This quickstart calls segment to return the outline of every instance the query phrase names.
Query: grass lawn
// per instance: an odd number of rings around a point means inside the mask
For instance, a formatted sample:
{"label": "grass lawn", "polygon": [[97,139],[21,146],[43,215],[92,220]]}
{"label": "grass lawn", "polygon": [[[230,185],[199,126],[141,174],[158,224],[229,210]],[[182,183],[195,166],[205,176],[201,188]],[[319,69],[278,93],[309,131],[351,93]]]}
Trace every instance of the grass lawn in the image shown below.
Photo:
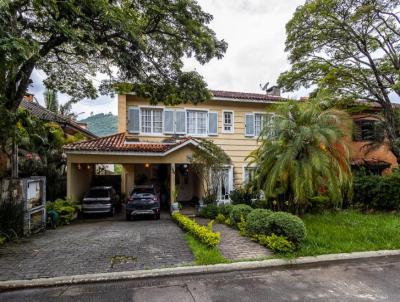
{"label": "grass lawn", "polygon": [[187,233],[186,235],[185,233],[185,239],[187,242],[195,257],[196,264],[199,265],[208,265],[222,263],[228,263],[229,261],[221,255],[220,251],[216,248],[211,248],[198,241],[196,238],[191,235]]}
{"label": "grass lawn", "polygon": [[335,213],[313,214],[306,215],[302,218],[306,225],[307,232],[307,236],[300,250],[294,253],[281,255],[285,257],[290,257],[309,256],[325,254],[374,250],[395,249],[400,249],[400,215],[388,213],[365,214],[355,211],[346,210]]}

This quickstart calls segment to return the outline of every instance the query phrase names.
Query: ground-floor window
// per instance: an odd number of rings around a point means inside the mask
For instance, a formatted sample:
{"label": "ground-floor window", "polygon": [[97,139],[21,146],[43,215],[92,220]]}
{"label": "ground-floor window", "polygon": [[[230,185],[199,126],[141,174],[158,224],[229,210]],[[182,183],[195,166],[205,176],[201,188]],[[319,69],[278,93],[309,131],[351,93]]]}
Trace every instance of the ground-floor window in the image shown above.
{"label": "ground-floor window", "polygon": [[254,167],[248,166],[244,168],[244,177],[243,181],[245,184],[250,183],[254,180],[255,174],[255,172],[256,168]]}

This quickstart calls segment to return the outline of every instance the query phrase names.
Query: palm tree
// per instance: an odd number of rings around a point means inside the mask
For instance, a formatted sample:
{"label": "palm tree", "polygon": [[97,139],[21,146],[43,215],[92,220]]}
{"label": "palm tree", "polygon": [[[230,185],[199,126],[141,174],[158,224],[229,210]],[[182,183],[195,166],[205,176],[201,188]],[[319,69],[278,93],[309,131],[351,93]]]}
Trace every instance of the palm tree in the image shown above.
{"label": "palm tree", "polygon": [[[265,127],[260,137],[261,146],[250,155],[251,164],[255,166],[255,180],[253,186],[264,191],[265,195],[270,198],[284,193],[290,208],[297,213],[300,208],[304,208],[310,199],[323,196],[329,199],[336,206],[340,206],[346,193],[350,192],[352,177],[349,159],[349,152],[344,137],[351,134],[351,120],[345,112],[334,108],[324,101],[309,101],[302,103],[294,101],[290,101],[284,104],[279,105],[271,125]],[[273,138],[266,132],[271,130],[274,134]]]}
{"label": "palm tree", "polygon": [[51,111],[55,113],[58,113],[59,111],[59,104],[58,100],[57,93],[54,89],[46,88],[43,94],[46,108]]}

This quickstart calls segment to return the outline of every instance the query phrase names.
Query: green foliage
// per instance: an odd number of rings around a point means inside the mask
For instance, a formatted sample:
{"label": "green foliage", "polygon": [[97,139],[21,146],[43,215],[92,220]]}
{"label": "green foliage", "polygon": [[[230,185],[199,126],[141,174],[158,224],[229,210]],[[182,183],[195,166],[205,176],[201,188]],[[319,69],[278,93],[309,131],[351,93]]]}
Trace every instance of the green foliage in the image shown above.
{"label": "green foliage", "polygon": [[228,226],[232,226],[233,224],[233,223],[230,217],[226,218],[226,219],[224,223]]}
{"label": "green foliage", "polygon": [[[171,105],[190,101],[196,103],[210,99],[210,94],[203,79],[196,71],[183,71],[183,58],[192,57],[202,65],[214,58],[222,58],[227,48],[226,42],[217,39],[215,34],[207,25],[212,21],[212,16],[204,12],[198,3],[193,0],[163,1],[105,1],[101,0],[85,1],[34,1],[12,1],[0,9],[0,35],[1,39],[0,58],[0,99],[11,112],[16,110],[30,82],[31,75],[34,69],[41,70],[48,76],[44,81],[47,87],[72,96],[74,101],[86,98],[95,99],[100,91],[103,95],[111,91],[134,92],[141,96],[150,98],[153,103],[162,102]],[[108,75],[98,90],[92,79],[99,72]],[[113,72],[113,68],[117,69],[118,73]]]}
{"label": "green foliage", "polygon": [[52,211],[52,210],[57,212],[60,220],[57,222],[61,225],[63,225],[70,224],[78,210],[78,207],[70,200],[56,199],[58,200],[56,200],[52,202],[48,202],[46,205],[46,211]]}
{"label": "green foliage", "polygon": [[230,215],[231,209],[232,211],[233,205],[231,204],[223,204],[218,206],[218,212],[226,217],[229,217]]}
{"label": "green foliage", "polygon": [[215,247],[210,247],[204,244],[199,241],[193,236],[188,233],[185,236],[185,240],[186,240],[191,250],[195,257],[196,265],[210,265],[222,263],[228,263],[229,261],[221,255],[220,251]]}
{"label": "green foliage", "polygon": [[274,234],[269,235],[271,236],[261,235],[256,235],[255,234],[254,239],[262,245],[265,246],[270,249],[274,252],[281,253],[285,253],[292,252],[296,250],[296,246],[291,242],[287,240],[284,236],[278,236]]}
{"label": "green foliage", "polygon": [[[318,101],[311,101],[303,103],[290,101],[278,106],[272,126],[276,134],[273,141],[264,135],[260,137],[261,143],[260,147],[249,155],[252,164],[256,167],[253,185],[253,191],[263,190],[268,199],[274,199],[284,194],[289,204],[289,209],[297,213],[300,208],[304,209],[311,198],[317,195],[327,195],[335,206],[341,206],[344,196],[350,192],[352,177],[349,159],[349,152],[344,137],[350,133],[350,119],[345,112],[332,108],[330,103],[322,99]],[[269,131],[268,127],[263,131]]]}
{"label": "green foliage", "polygon": [[57,93],[55,90],[46,88],[46,89],[43,94],[44,99],[45,103],[45,107],[49,110],[55,113],[59,113],[59,104],[58,100]]}
{"label": "green foliage", "polygon": [[13,199],[7,199],[3,200],[0,200],[0,235],[7,238],[9,240],[15,239],[23,235],[24,219],[24,213],[23,204],[18,202]]}
{"label": "green foliage", "polygon": [[117,127],[118,117],[114,115],[111,113],[106,114],[102,113],[98,113],[100,114],[91,115],[88,117],[79,121],[80,122],[87,123],[88,130],[100,137],[104,136],[108,136],[114,134],[116,134],[118,131]]}
{"label": "green foliage", "polygon": [[203,198],[203,200],[204,204],[209,205],[218,203],[217,202],[217,193],[213,190],[208,190]]}
{"label": "green foliage", "polygon": [[178,212],[172,213],[172,219],[183,229],[197,238],[201,242],[209,247],[213,247],[217,246],[220,240],[220,233],[216,232],[216,233],[211,230],[206,226],[202,226],[198,224],[193,220],[182,214]]}
{"label": "green foliage", "polygon": [[269,229],[268,234],[274,234],[279,236],[283,236],[293,243],[298,247],[304,239],[306,235],[306,229],[303,221],[298,217],[289,213],[283,212],[275,212],[267,217],[267,224]]}
{"label": "green foliage", "polygon": [[400,171],[396,171],[390,175],[380,176],[376,175],[354,176],[354,189],[353,204],[366,209],[389,210],[400,210]]}
{"label": "green foliage", "polygon": [[223,149],[221,148],[212,141],[211,140],[201,139],[198,146],[194,152],[191,161],[190,169],[196,174],[199,179],[199,183],[204,186],[203,189],[207,193],[205,197],[208,204],[217,200],[217,193],[216,191],[217,187],[215,184],[219,183],[222,179],[222,170],[224,165],[230,163],[230,159]]}
{"label": "green foliage", "polygon": [[364,0],[311,0],[300,6],[286,26],[287,35],[286,44],[286,50],[289,55],[289,60],[292,65],[291,69],[280,76],[278,84],[287,91],[294,91],[302,87],[317,87],[317,91],[328,91],[332,93],[339,99],[346,99],[351,102],[356,99],[362,99],[376,101],[381,104],[386,121],[385,126],[390,146],[398,158],[400,154],[400,146],[398,138],[400,133],[400,128],[390,105],[391,93],[400,94],[400,79],[398,58],[400,47],[400,41],[398,37],[400,30],[400,23],[396,12],[400,4],[400,0],[376,0],[372,1]]}
{"label": "green foliage", "polygon": [[248,214],[246,222],[246,233],[251,236],[254,235],[269,235],[270,233],[270,229],[269,224],[270,220],[268,219],[269,217],[273,212],[269,210],[265,209],[254,209]]}
{"label": "green foliage", "polygon": [[217,222],[223,224],[221,223],[225,223],[226,219],[226,218],[223,214],[219,213],[215,218],[215,222],[216,220]]}
{"label": "green foliage", "polygon": [[5,235],[0,234],[0,247],[6,242],[7,238],[8,237],[3,236]]}
{"label": "green foliage", "polygon": [[231,200],[232,204],[246,204],[252,206],[253,204],[253,200],[257,199],[257,194],[251,191],[246,187],[247,188],[236,188],[235,190],[231,191],[229,196]]}
{"label": "green foliage", "polygon": [[240,235],[245,236],[247,235],[246,228],[246,219],[242,216],[241,215],[240,222],[237,223],[237,228],[239,231]]}
{"label": "green foliage", "polygon": [[200,217],[211,219],[215,219],[217,217],[218,213],[218,206],[214,204],[209,204],[202,208],[201,207],[200,214],[199,212]]}
{"label": "green foliage", "polygon": [[232,223],[232,224],[236,225],[241,221],[242,217],[246,220],[247,219],[247,215],[253,210],[249,205],[243,204],[233,205],[232,209],[230,213],[230,219]]}

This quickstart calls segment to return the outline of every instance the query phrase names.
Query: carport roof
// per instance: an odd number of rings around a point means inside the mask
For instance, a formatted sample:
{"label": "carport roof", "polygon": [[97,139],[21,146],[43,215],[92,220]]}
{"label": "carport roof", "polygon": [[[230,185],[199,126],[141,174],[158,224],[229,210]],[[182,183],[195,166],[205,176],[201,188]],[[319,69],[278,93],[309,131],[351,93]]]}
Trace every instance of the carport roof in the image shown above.
{"label": "carport roof", "polygon": [[193,138],[189,137],[178,140],[171,142],[160,143],[144,142],[133,142],[127,141],[126,133],[121,133],[113,135],[85,141],[69,144],[64,147],[64,150],[67,152],[71,151],[96,152],[128,152],[151,153],[164,153],[171,150],[181,146],[185,145],[190,142],[197,144],[197,143]]}

